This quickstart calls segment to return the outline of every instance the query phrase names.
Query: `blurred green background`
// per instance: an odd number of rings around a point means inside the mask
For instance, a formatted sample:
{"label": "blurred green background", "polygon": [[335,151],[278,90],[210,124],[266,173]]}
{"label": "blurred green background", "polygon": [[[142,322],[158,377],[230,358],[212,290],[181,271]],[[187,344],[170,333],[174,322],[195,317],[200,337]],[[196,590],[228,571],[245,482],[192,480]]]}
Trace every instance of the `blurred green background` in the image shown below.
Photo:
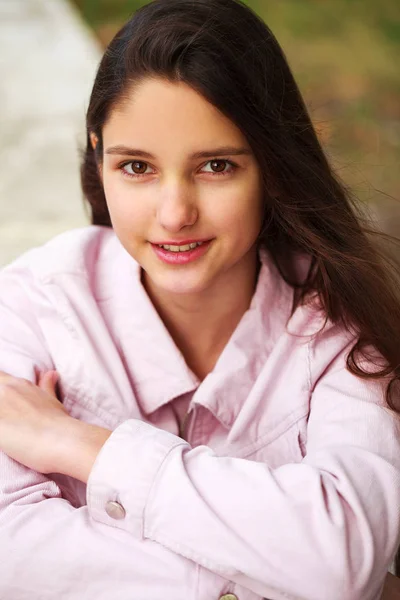
{"label": "blurred green background", "polygon": [[[362,200],[375,202],[382,206],[395,199],[400,201],[400,0],[247,0],[247,4],[261,16],[273,31],[283,48],[302,91],[319,135],[339,174],[346,183],[350,184]],[[133,11],[149,1],[143,0],[73,0],[105,47],[116,32]]]}

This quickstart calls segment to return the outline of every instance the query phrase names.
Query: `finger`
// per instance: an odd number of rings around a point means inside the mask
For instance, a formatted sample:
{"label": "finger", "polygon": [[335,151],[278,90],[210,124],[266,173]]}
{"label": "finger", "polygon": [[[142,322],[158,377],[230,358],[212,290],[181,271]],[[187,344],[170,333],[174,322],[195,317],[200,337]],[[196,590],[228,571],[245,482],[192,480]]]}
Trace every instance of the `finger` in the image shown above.
{"label": "finger", "polygon": [[52,370],[48,370],[50,371],[41,372],[38,377],[37,385],[42,389],[47,392],[53,393],[58,379],[58,375],[56,371]]}
{"label": "finger", "polygon": [[56,396],[56,387],[58,380],[58,373],[53,370],[52,370],[39,374],[38,387],[52,396]]}

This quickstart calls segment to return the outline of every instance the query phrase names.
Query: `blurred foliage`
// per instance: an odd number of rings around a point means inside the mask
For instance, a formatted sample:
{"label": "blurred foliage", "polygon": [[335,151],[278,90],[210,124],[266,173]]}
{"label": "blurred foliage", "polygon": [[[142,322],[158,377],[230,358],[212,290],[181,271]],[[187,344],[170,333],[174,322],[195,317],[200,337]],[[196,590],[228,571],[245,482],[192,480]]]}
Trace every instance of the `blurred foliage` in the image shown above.
{"label": "blurred foliage", "polygon": [[[373,200],[383,203],[387,197],[400,198],[400,0],[246,0],[247,4],[259,14],[271,28],[284,50],[305,98],[318,133],[340,176],[355,189],[356,194],[364,200]],[[136,9],[149,2],[145,0],[74,0],[82,12],[84,18],[94,29],[103,46],[107,45],[115,33]]]}

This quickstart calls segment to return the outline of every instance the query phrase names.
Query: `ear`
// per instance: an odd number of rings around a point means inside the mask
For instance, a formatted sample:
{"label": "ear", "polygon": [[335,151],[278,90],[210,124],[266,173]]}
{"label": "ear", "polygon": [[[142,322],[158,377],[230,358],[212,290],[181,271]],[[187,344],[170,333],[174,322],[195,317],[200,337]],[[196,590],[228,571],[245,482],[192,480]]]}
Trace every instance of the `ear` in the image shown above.
{"label": "ear", "polygon": [[95,150],[98,142],[98,138],[92,131],[90,134],[90,139],[93,150]]}
{"label": "ear", "polygon": [[[89,134],[90,140],[93,150],[95,150],[99,141],[97,136],[92,132]],[[97,168],[100,179],[102,182],[102,164],[96,160]]]}

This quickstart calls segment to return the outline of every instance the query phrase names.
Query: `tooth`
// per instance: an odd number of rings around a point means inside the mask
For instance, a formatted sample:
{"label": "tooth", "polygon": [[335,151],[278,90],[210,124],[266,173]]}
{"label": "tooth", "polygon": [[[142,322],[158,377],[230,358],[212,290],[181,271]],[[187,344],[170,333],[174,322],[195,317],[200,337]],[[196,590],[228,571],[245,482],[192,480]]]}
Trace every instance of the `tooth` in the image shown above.
{"label": "tooth", "polygon": [[189,249],[194,249],[199,246],[202,245],[202,242],[195,242],[197,243],[192,243],[185,245],[180,246],[176,245],[159,245],[159,247],[163,248],[166,250],[174,252],[183,252],[191,250]]}

